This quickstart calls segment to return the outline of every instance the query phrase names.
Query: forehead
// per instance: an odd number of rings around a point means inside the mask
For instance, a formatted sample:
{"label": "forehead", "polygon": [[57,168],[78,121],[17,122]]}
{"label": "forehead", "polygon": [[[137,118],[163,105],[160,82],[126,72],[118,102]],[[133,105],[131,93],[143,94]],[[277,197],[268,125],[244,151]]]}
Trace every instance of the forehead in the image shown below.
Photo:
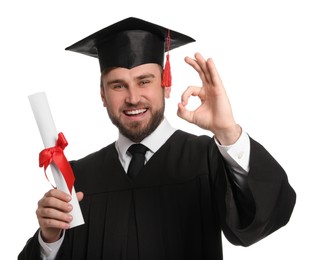
{"label": "forehead", "polygon": [[103,80],[107,80],[115,78],[119,79],[128,78],[139,78],[143,76],[144,75],[152,75],[156,77],[160,77],[162,73],[162,68],[160,65],[153,63],[148,63],[146,64],[140,65],[130,69],[120,67],[112,68],[108,70],[104,73],[102,75]]}

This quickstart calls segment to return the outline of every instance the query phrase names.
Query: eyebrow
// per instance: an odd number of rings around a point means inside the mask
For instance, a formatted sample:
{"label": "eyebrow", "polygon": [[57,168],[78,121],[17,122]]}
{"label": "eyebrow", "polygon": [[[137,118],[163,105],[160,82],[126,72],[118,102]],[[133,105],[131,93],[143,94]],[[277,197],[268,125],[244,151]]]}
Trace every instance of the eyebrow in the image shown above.
{"label": "eyebrow", "polygon": [[145,73],[147,74],[143,74],[135,78],[138,79],[140,80],[141,79],[151,78],[155,78],[155,75],[151,73]]}
{"label": "eyebrow", "polygon": [[[151,73],[147,73],[145,74],[140,75],[136,77],[135,78],[135,79],[140,80],[149,78],[153,78],[157,77],[153,74]],[[105,84],[109,85],[119,83],[125,83],[125,80],[121,79],[116,79],[109,81]]]}
{"label": "eyebrow", "polygon": [[120,79],[115,79],[110,81],[109,81],[105,84],[110,85],[118,83],[125,83],[125,81]]}

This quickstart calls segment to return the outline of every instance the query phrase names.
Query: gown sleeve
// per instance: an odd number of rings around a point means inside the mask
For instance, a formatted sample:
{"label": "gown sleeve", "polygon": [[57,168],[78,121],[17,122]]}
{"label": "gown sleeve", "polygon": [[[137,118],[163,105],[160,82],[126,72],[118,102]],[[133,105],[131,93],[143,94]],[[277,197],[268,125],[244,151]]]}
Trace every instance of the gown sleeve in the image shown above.
{"label": "gown sleeve", "polygon": [[288,223],[294,207],[296,199],[295,192],[289,183],[286,173],[278,163],[267,151],[264,147],[250,137],[250,169],[248,175],[243,177],[243,182],[244,186],[238,186],[235,180],[225,164],[221,155],[217,150],[217,146],[211,146],[211,150],[209,154],[212,182],[216,200],[216,206],[220,216],[221,226],[225,237],[232,243],[236,245],[248,246],[267,236]]}
{"label": "gown sleeve", "polygon": [[39,229],[34,235],[34,236],[27,241],[26,244],[23,249],[18,256],[18,260],[41,260],[40,251],[40,245],[38,239],[38,235]]}

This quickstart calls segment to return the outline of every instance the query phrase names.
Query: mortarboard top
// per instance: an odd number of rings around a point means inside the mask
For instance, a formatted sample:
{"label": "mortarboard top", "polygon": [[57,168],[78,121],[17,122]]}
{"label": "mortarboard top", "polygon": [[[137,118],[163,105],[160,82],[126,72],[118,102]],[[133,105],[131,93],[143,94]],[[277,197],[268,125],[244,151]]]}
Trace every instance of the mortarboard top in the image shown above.
{"label": "mortarboard top", "polygon": [[[167,51],[195,41],[195,40],[190,37],[180,33],[158,25],[136,18],[130,17],[109,26],[89,36],[66,48],[68,50],[98,58],[99,60],[101,72],[106,68],[115,67],[123,67],[128,69],[147,63],[157,63],[163,67],[164,59],[164,53]],[[166,42],[169,34],[170,41]]]}

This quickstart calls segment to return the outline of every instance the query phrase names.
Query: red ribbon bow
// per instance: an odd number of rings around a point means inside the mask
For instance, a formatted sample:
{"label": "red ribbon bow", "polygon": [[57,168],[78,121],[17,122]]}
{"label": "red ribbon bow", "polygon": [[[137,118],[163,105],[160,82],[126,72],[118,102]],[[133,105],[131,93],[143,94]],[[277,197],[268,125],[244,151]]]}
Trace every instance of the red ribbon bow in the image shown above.
{"label": "red ribbon bow", "polygon": [[44,167],[45,174],[47,179],[48,179],[46,172],[47,167],[53,162],[61,172],[65,180],[70,193],[72,193],[72,189],[74,184],[75,178],[71,167],[63,152],[63,151],[68,144],[68,143],[63,134],[64,133],[59,133],[58,136],[57,143],[56,141],[56,146],[44,149],[44,150],[40,152],[39,157],[39,165],[40,167]]}

